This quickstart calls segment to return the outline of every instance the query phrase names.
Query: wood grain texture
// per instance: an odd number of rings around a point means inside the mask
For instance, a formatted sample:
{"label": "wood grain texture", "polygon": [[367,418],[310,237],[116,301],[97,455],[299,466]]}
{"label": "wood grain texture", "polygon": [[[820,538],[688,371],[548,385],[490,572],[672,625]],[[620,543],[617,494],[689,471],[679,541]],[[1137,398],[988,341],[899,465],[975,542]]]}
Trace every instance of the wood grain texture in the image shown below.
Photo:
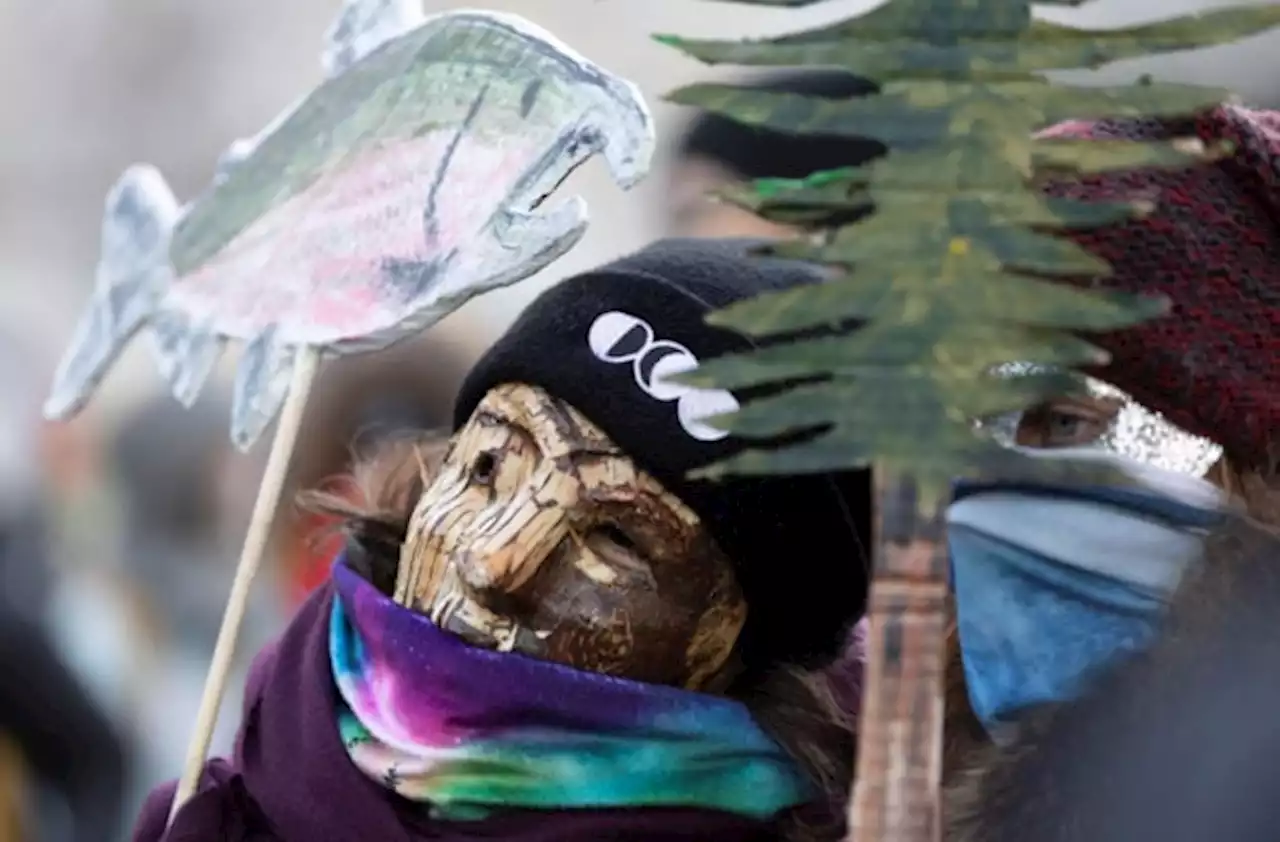
{"label": "wood grain texture", "polygon": [[748,610],[731,567],[693,511],[637,466],[600,429],[567,404],[534,387],[516,384],[494,388],[454,438],[443,465],[416,505],[402,552],[395,599],[473,643],[527,654],[611,675],[702,690],[715,686],[727,669]]}
{"label": "wood grain texture", "polygon": [[916,488],[909,478],[890,478],[878,490],[879,530],[875,568],[868,609],[869,622],[857,769],[849,813],[850,838],[856,842],[939,842],[941,825],[940,808],[946,658],[948,575],[943,509],[923,511]]}

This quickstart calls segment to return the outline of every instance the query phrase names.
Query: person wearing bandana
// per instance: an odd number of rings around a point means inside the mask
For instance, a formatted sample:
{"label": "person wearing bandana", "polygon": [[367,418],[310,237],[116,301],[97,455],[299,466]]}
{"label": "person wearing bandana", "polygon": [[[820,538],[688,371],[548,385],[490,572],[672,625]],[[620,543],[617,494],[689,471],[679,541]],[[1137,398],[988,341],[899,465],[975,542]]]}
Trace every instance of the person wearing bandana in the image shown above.
{"label": "person wearing bandana", "polygon": [[208,763],[198,792],[164,831],[173,786],[155,791],[136,825],[137,842],[444,840],[695,842],[835,842],[843,837],[843,808],[855,760],[853,730],[821,670],[838,657],[865,604],[871,494],[868,472],[699,482],[688,474],[745,446],[704,419],[733,409],[748,396],[681,386],[668,379],[703,359],[748,348],[748,339],[705,324],[706,313],[745,297],[822,280],[822,274],[803,264],[748,256],[749,241],[672,240],[562,282],[537,299],[471,370],[458,395],[451,438],[408,439],[372,457],[359,474],[362,500],[321,500],[345,516],[346,549],[279,641],[260,655],[248,683],[235,756]]}
{"label": "person wearing bandana", "polygon": [[[1047,459],[1084,459],[1112,464],[1136,481],[1124,487],[1084,489],[1031,484],[961,483],[948,514],[957,620],[948,708],[949,752],[948,835],[955,840],[1086,840],[1226,838],[1205,817],[1231,815],[1260,829],[1242,790],[1222,765],[1228,751],[1243,770],[1259,759],[1238,739],[1245,726],[1222,719],[1228,709],[1257,714],[1261,698],[1240,672],[1269,650],[1273,670],[1280,653],[1274,634],[1260,634],[1260,611],[1280,608],[1280,581],[1268,573],[1280,559],[1280,338],[1280,114],[1226,105],[1184,122],[1110,121],[1057,125],[1046,134],[1065,138],[1227,141],[1233,151],[1215,163],[1179,170],[1139,170],[1050,187],[1058,195],[1099,200],[1150,198],[1157,210],[1145,219],[1073,235],[1116,270],[1094,287],[1168,297],[1172,314],[1135,328],[1091,338],[1113,356],[1083,396],[1055,401],[1013,417],[986,420],[986,426],[1007,443]],[[1009,366],[1008,377],[1031,369]]]}
{"label": "person wearing bandana", "polygon": [[[1203,477],[1220,464],[1222,449],[1212,441],[1189,434],[1110,384],[1090,378],[1089,394],[1053,402],[1016,416],[987,421],[998,438],[1039,458],[1112,465],[1133,482],[1131,486],[1077,488],[1025,481],[1018,483],[972,481],[958,483],[948,517],[958,641],[971,708],[993,739],[1028,708],[1073,697],[1097,665],[1146,641],[1153,622],[1189,567],[1202,557],[1205,537],[1224,522],[1225,492]],[[1006,376],[1017,377],[1036,368],[1011,366]]]}

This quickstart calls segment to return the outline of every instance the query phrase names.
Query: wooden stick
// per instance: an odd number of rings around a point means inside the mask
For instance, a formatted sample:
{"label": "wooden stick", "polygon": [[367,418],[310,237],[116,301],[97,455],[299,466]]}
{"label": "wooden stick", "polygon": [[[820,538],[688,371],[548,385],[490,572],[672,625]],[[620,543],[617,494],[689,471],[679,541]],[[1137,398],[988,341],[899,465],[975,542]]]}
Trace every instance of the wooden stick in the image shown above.
{"label": "wooden stick", "polygon": [[298,350],[288,394],[281,412],[245,539],[212,658],[192,737],[167,822],[172,824],[179,810],[196,792],[212,738],[253,582],[264,554],[304,412],[319,364],[319,349],[305,345]]}
{"label": "wooden stick", "polygon": [[853,842],[937,842],[941,837],[940,794],[948,581],[947,548],[942,510],[934,502],[923,507],[909,478],[890,476],[877,469],[878,534],[876,559],[868,609],[868,626],[856,774],[849,804],[849,839]]}

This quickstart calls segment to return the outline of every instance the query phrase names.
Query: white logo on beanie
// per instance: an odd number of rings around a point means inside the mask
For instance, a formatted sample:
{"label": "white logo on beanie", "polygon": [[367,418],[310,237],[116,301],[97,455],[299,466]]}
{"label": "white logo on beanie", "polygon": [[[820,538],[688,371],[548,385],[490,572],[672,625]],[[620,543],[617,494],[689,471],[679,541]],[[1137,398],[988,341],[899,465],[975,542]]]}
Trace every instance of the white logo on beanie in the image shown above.
{"label": "white logo on beanie", "polygon": [[676,402],[676,412],[679,422],[688,435],[699,441],[712,442],[726,438],[730,434],[703,422],[707,417],[737,411],[741,406],[729,391],[704,389],[668,382],[666,378],[696,369],[700,362],[687,347],[673,341],[657,339],[653,327],[645,321],[631,314],[619,311],[608,311],[598,316],[589,329],[588,342],[593,354],[601,361],[613,364],[629,363],[635,382],[644,393],[661,402]]}

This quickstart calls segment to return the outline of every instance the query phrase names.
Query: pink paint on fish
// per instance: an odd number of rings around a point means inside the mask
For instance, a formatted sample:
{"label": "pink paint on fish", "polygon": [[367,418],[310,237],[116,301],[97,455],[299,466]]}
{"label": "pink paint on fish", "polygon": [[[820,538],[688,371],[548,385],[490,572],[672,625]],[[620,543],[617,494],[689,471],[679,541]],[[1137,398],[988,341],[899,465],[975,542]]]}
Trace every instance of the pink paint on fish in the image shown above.
{"label": "pink paint on fish", "polygon": [[[419,138],[363,152],[260,218],[197,270],[176,280],[169,305],[198,317],[206,313],[226,335],[248,339],[275,325],[283,341],[324,344],[386,330],[401,319],[412,289],[403,289],[386,269],[389,263],[428,264],[448,257],[455,249],[464,261],[467,243],[479,237],[528,164],[531,148],[517,139],[507,138],[496,146],[448,131],[436,131]],[[436,200],[425,215],[423,208],[434,189]]]}

